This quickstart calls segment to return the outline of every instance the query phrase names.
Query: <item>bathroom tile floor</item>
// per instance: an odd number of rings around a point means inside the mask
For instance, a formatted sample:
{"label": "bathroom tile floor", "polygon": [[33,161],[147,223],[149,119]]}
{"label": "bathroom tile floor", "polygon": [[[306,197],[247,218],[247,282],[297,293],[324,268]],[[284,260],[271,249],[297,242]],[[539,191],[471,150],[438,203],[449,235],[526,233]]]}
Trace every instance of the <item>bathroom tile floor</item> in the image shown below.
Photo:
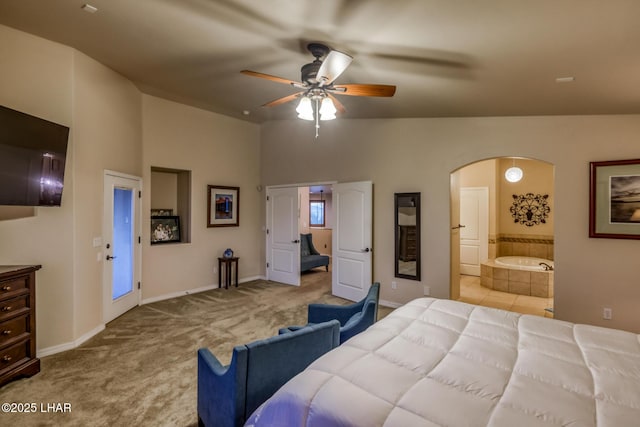
{"label": "bathroom tile floor", "polygon": [[480,277],[464,275],[460,275],[460,301],[483,306],[497,308],[520,313],[537,315],[545,317],[553,317],[553,314],[545,309],[553,307],[553,298],[544,298],[520,295],[491,290],[480,285]]}

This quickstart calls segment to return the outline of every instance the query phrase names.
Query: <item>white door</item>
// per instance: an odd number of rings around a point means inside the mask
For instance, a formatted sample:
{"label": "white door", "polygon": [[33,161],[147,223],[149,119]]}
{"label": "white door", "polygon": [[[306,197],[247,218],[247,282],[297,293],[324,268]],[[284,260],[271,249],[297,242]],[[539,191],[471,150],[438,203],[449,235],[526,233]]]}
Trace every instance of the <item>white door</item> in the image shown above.
{"label": "white door", "polygon": [[333,208],[334,218],[332,284],[332,293],[337,296],[354,301],[359,301],[365,297],[372,283],[372,181],[343,183],[333,185]]}
{"label": "white door", "polygon": [[103,319],[105,323],[109,322],[140,303],[141,247],[141,237],[140,193],[142,186],[141,178],[105,170],[104,179],[103,255]]}
{"label": "white door", "polygon": [[300,252],[298,226],[298,190],[297,187],[267,189],[267,279],[291,285],[300,286]]}
{"label": "white door", "polygon": [[460,273],[468,275],[480,276],[480,264],[488,259],[488,189],[487,187],[468,187],[460,189],[460,224],[464,226],[460,230]]}

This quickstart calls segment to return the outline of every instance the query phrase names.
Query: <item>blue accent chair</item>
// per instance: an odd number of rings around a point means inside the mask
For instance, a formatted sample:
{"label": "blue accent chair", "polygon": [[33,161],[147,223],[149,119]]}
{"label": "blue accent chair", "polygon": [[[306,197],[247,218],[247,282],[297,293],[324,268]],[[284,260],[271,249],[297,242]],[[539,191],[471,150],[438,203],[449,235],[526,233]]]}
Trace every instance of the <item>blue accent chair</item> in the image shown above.
{"label": "blue accent chair", "polygon": [[[356,303],[344,306],[340,305],[314,304],[309,304],[308,309],[308,322],[307,326],[335,319],[340,322],[340,344],[371,326],[377,320],[377,316],[379,295],[379,283],[377,282],[372,284],[366,297],[362,300]],[[298,330],[305,326],[292,326],[278,330],[280,334]]]}
{"label": "blue accent chair", "polygon": [[300,256],[301,266],[300,271],[302,272],[310,270],[314,268],[324,266],[327,272],[330,260],[329,256],[320,254],[313,245],[312,234],[300,234]]}
{"label": "blue accent chair", "polygon": [[288,334],[280,335],[234,347],[231,362],[228,366],[223,366],[207,348],[198,349],[197,411],[199,425],[209,427],[241,427],[255,410],[289,380],[303,370],[316,359],[339,345],[339,322],[334,320],[309,326]]}

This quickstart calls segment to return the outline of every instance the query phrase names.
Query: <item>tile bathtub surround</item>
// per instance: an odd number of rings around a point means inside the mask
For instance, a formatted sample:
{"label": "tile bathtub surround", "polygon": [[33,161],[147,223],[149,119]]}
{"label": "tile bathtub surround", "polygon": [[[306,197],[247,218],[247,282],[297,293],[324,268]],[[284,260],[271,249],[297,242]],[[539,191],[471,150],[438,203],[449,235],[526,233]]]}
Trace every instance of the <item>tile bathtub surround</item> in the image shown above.
{"label": "tile bathtub surround", "polygon": [[499,234],[496,240],[496,247],[497,256],[528,256],[542,258],[550,260],[554,260],[554,240],[553,236],[536,235]]}
{"label": "tile bathtub surround", "polygon": [[481,264],[480,285],[488,289],[515,294],[547,298],[552,298],[554,290],[553,285],[553,271],[535,271],[512,269],[507,267],[499,266],[493,260],[489,260]]}

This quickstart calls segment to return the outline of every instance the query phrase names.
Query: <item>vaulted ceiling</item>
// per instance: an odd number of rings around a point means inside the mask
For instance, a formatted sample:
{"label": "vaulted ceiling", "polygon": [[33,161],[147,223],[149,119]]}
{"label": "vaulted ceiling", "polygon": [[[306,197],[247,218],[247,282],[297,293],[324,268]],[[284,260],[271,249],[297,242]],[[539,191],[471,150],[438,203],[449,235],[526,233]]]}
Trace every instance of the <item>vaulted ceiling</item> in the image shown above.
{"label": "vaulted ceiling", "polygon": [[[296,101],[269,108],[260,105],[298,90],[290,86],[240,74],[240,70],[247,69],[300,81],[300,67],[314,59],[306,49],[307,42],[319,41],[355,57],[350,67],[337,79],[338,83],[396,84],[398,90],[393,98],[339,96],[347,110],[342,117],[363,118],[605,114],[640,113],[640,0],[548,0],[528,1],[506,0],[269,0],[4,0],[0,2],[0,23],[73,47],[129,78],[144,92],[253,122],[295,117]],[[98,9],[90,14],[82,7],[86,2]]]}

